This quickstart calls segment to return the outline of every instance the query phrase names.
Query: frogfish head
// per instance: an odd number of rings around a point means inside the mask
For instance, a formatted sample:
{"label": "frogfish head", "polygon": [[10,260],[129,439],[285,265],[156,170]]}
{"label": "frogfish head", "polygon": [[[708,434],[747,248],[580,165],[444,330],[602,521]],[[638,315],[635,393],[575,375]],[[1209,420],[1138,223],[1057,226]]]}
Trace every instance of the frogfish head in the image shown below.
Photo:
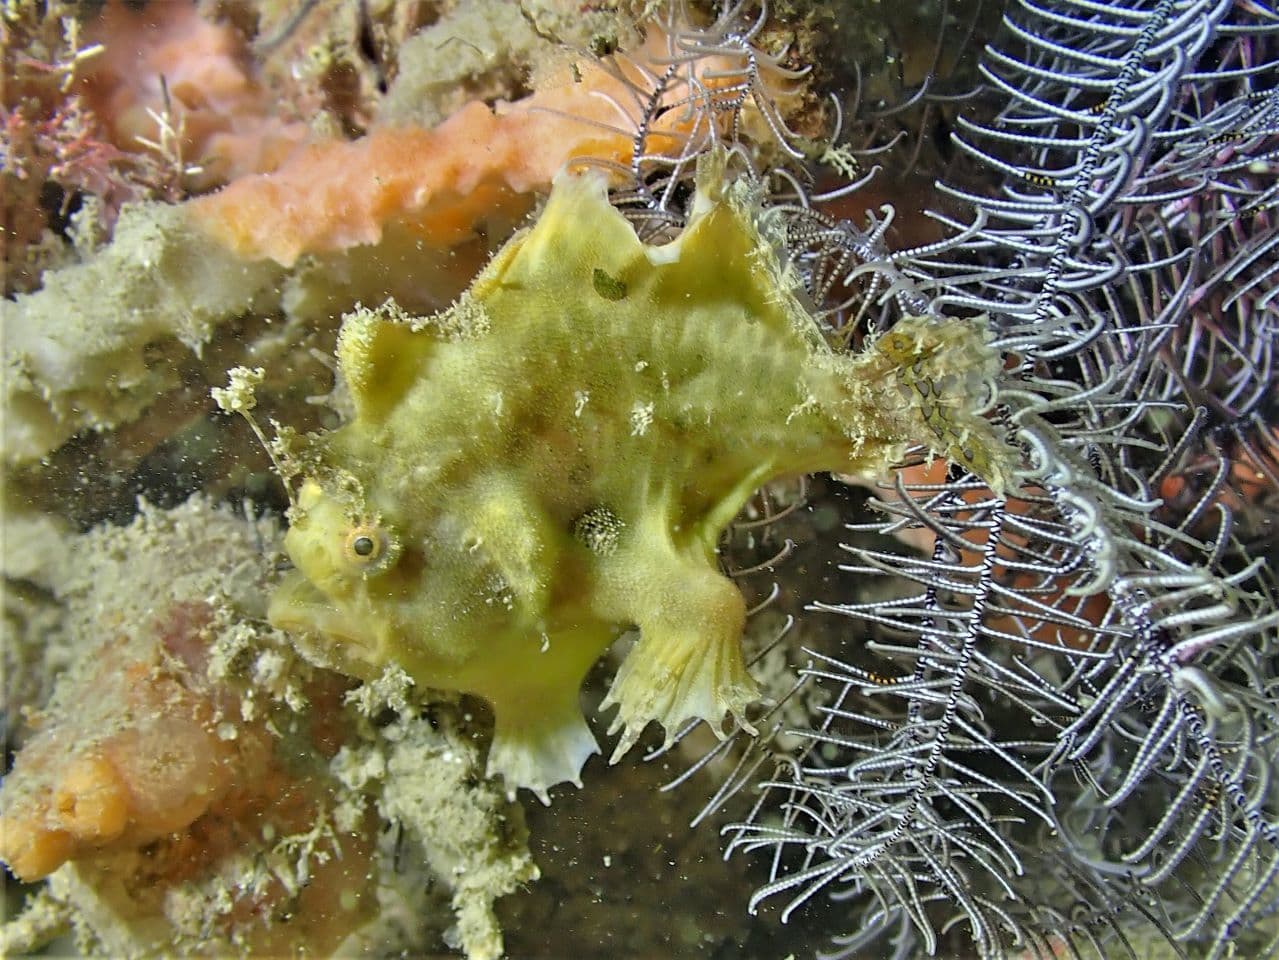
{"label": "frogfish head", "polygon": [[377,515],[362,511],[357,498],[342,491],[328,490],[315,480],[307,480],[299,491],[295,511],[284,544],[294,567],[284,578],[271,599],[268,616],[273,625],[307,639],[307,649],[321,661],[351,675],[367,679],[378,676],[392,656],[396,637],[402,634],[405,625],[398,609],[401,600],[416,593],[418,576],[405,557],[402,543],[396,531]]}

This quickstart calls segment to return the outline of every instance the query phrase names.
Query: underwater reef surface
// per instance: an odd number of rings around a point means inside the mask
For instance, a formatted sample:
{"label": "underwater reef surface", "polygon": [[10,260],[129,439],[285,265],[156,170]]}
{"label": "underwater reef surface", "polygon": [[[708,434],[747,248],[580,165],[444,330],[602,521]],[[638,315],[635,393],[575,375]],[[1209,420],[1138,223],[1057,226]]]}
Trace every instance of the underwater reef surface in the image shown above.
{"label": "underwater reef surface", "polygon": [[1093,0],[571,3],[560,0],[233,0],[96,4],[10,0],[0,11],[6,74],[0,102],[5,627],[0,856],[7,868],[4,955],[729,956],[1269,956],[1279,952],[1279,819],[1274,792],[1279,610],[1273,566],[1279,462],[1271,364],[1276,329],[1279,17],[1257,0]]}

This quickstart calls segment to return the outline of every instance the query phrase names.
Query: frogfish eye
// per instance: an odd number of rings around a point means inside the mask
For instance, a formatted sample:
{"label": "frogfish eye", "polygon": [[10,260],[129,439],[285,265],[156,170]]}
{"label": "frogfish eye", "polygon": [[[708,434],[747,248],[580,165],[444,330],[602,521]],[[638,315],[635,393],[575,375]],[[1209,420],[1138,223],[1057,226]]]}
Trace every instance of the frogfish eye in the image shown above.
{"label": "frogfish eye", "polygon": [[345,532],[342,551],[345,561],[355,570],[366,575],[377,574],[390,568],[398,558],[399,544],[390,531],[377,522],[362,522],[354,525]]}

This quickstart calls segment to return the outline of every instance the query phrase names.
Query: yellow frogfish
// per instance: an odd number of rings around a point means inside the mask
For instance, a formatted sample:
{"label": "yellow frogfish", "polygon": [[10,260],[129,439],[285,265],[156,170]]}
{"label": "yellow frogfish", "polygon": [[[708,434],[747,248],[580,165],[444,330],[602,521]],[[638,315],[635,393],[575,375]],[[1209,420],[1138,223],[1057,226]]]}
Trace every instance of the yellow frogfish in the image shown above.
{"label": "yellow frogfish", "polygon": [[1000,492],[1016,464],[1010,447],[982,415],[1000,365],[981,321],[907,318],[854,354],[832,348],[816,323],[750,181],[726,178],[724,161],[703,159],[688,224],[672,243],[648,245],[609,201],[605,177],[596,172],[560,174],[539,220],[507,243],[454,306],[432,317],[407,317],[393,305],[345,316],[336,354],[355,412],[339,429],[295,441],[285,472],[300,477],[285,546],[294,566],[274,594],[269,617],[329,665],[367,681],[397,666],[420,686],[475,694],[491,704],[495,726],[487,770],[543,798],[554,783],[580,781],[581,767],[598,746],[579,705],[580,683],[595,660],[626,630],[639,630],[602,706],[617,706],[615,762],[653,719],[671,736],[690,720],[705,720],[721,735],[726,715],[748,728],[747,709],[760,695],[742,654],[745,600],[715,563],[718,538],[757,488],[778,476],[821,470],[880,477],[915,443],[969,468]]}

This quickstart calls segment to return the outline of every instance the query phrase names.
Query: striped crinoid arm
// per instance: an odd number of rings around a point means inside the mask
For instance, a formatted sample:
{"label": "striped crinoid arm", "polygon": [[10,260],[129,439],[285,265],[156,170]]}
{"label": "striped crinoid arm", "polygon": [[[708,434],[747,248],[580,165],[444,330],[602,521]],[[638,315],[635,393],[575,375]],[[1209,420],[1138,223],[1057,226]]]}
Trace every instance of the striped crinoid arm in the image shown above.
{"label": "striped crinoid arm", "polygon": [[631,219],[642,238],[653,243],[675,237],[685,220],[698,158],[718,148],[728,149],[746,174],[756,179],[763,169],[803,162],[807,143],[787,122],[806,102],[806,80],[812,67],[788,67],[789,47],[764,31],[772,22],[768,0],[719,0],[709,24],[683,0],[653,6],[653,15],[640,23],[647,39],[640,49],[629,54],[622,52],[592,63],[614,80],[618,95],[608,95],[617,122],[585,121],[631,140],[630,156],[619,160],[594,157],[579,157],[573,165],[603,167],[614,179],[611,201]]}
{"label": "striped crinoid arm", "polygon": [[[818,893],[853,901],[865,911],[845,949],[862,949],[873,931],[897,931],[930,955],[955,946],[945,935],[961,927],[985,956],[1061,933],[1023,878],[1029,862],[1060,843],[1054,780],[1049,771],[1061,732],[1081,713],[1076,684],[1110,658],[1115,631],[1099,622],[1097,599],[1070,592],[1087,584],[1087,554],[1064,522],[1052,522],[1053,501],[1042,493],[999,501],[977,481],[947,481],[943,472],[932,482],[898,485],[881,503],[888,517],[880,529],[926,531],[933,543],[926,556],[864,549],[851,550],[850,574],[904,578],[915,586],[897,600],[822,606],[824,610],[869,624],[871,641],[853,644],[844,659],[811,649],[803,682],[827,688],[829,701],[810,730],[789,730],[807,742],[801,754],[780,763],[746,819],[728,828],[731,849],[766,853],[772,875],[756,898],[785,897],[784,916]],[[1098,904],[1098,923],[1111,922],[1114,906]],[[1083,936],[1103,934],[1085,924]]]}
{"label": "striped crinoid arm", "polygon": [[[1006,903],[1015,899],[1015,878],[1025,871],[1017,834],[1047,832],[1053,824],[1052,802],[1035,769],[1053,749],[1052,729],[1065,706],[1054,702],[1053,682],[991,650],[988,635],[1002,606],[998,551],[985,545],[1006,543],[1008,561],[1015,563],[1017,540],[1006,532],[996,503],[975,484],[907,491],[895,505],[902,525],[912,523],[918,509],[940,509],[952,522],[925,559],[861,550],[849,569],[862,574],[894,569],[917,584],[918,589],[895,601],[826,608],[875,623],[878,639],[843,660],[812,649],[805,681],[834,691],[814,728],[800,732],[808,744],[800,756],[778,766],[748,819],[729,828],[730,848],[767,852],[773,874],[756,897],[786,896],[783,917],[816,894],[857,899],[869,912],[862,932],[905,926],[929,954],[939,951],[952,908],[982,952],[993,953],[1021,928]],[[1017,733],[998,727],[988,715],[989,690],[983,691],[978,678],[1047,721],[1040,734],[1025,723]],[[1063,629],[1088,629],[1088,621],[1064,612],[1059,618]],[[1027,643],[1062,649],[1047,637]]]}
{"label": "striped crinoid arm", "polygon": [[1266,549],[1275,542],[1269,521],[1279,493],[1279,461],[1276,457],[1275,340],[1279,322],[1276,276],[1279,272],[1279,223],[1275,216],[1279,192],[1279,32],[1273,15],[1244,29],[1235,28],[1220,41],[1216,65],[1195,78],[1176,115],[1179,129],[1166,142],[1164,154],[1144,175],[1149,190],[1165,202],[1134,208],[1131,221],[1149,248],[1189,251],[1176,266],[1176,286],[1187,291],[1184,306],[1159,348],[1160,395],[1183,402],[1187,412],[1176,420],[1179,428],[1196,431],[1197,443],[1166,479],[1159,494],[1177,507],[1202,496],[1223,463],[1226,477],[1215,496],[1234,512],[1242,538],[1256,549]]}
{"label": "striped crinoid arm", "polygon": [[[1114,621],[1125,629],[1125,651],[1088,679],[1097,691],[1061,741],[1064,757],[1086,769],[1095,817],[1066,832],[1096,847],[1107,867],[1125,866],[1141,889],[1159,891],[1176,940],[1206,944],[1209,956],[1258,931],[1279,906],[1276,810],[1267,792],[1274,772],[1276,593],[1264,553],[1273,549],[1274,431],[1275,255],[1279,240],[1270,206],[1275,189],[1276,103],[1273,90],[1279,77],[1279,21],[1264,8],[1239,3],[1217,25],[1211,54],[1180,85],[1174,113],[1152,136],[1152,154],[1113,218],[1140,257],[1165,259],[1169,269],[1132,300],[1163,320],[1133,395],[1157,399],[1166,413],[1136,420],[1113,459],[1128,491],[1162,502],[1136,531],[1108,590]],[[1192,903],[1183,894],[1188,882],[1200,893]]]}
{"label": "striped crinoid arm", "polygon": [[[1275,745],[1274,596],[1258,564],[1229,577],[1173,557],[1212,548],[1148,520],[1149,544],[1119,538],[1111,562],[1117,571],[1107,591],[1095,592],[1094,546],[1046,489],[998,502],[976,481],[939,478],[933,483],[899,484],[881,503],[888,518],[877,529],[934,539],[927,555],[852,548],[848,573],[910,580],[915,588],[894,600],[822,606],[868,627],[869,641],[851,643],[844,658],[810,648],[802,682],[828,693],[814,726],[787,730],[807,747],[777,764],[747,817],[728,828],[730,849],[765,854],[771,873],[757,898],[784,897],[783,916],[820,893],[861,907],[850,950],[863,947],[870,931],[909,930],[917,950],[946,952],[944,932],[962,929],[983,955],[999,956],[1045,943],[1097,944],[1096,956],[1112,957],[1125,937],[1152,935],[1222,950],[1275,910],[1274,812],[1267,794]],[[1141,515],[1112,503],[1110,517],[1094,518],[1093,536],[1123,516],[1132,525]]]}
{"label": "striped crinoid arm", "polygon": [[[1240,469],[1274,470],[1271,355],[1274,343],[1275,16],[1261,4],[1220,0],[1024,0],[1009,7],[1003,34],[981,61],[995,109],[960,120],[956,143],[974,165],[963,182],[939,185],[971,214],[941,217],[950,237],[921,251],[889,251],[883,233],[805,211],[794,217],[801,270],[812,291],[832,291],[854,274],[875,304],[839,303],[836,313],[870,309],[882,330],[903,315],[986,316],[1007,362],[993,410],[1024,459],[1018,486],[1003,498],[955,468],[908,468],[879,497],[880,520],[850,529],[848,572],[898,585],[895,599],[815,605],[850,621],[840,652],[811,648],[801,684],[826,688],[828,697],[809,725],[789,727],[807,746],[772,765],[764,743],[747,754],[771,773],[747,815],[728,828],[729,848],[765,856],[771,873],[759,896],[783,898],[787,914],[818,894],[851,903],[847,955],[889,937],[902,957],[956,948],[945,939],[961,929],[983,956],[1144,953],[1144,938],[1164,939],[1197,956],[1262,950],[1279,906],[1279,812],[1273,798],[1279,711],[1279,616],[1274,578],[1263,553],[1273,510],[1240,484]],[[868,532],[907,541],[921,552],[865,543]]]}

